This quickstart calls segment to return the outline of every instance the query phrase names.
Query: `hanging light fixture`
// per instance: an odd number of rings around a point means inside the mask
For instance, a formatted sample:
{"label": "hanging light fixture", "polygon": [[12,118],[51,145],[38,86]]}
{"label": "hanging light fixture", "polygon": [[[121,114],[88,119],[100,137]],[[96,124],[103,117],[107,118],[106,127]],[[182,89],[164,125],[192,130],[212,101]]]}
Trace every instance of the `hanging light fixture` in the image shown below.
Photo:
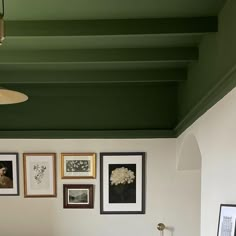
{"label": "hanging light fixture", "polygon": [[26,101],[28,100],[28,96],[24,94],[17,91],[5,89],[6,88],[0,88],[0,105],[4,105],[11,104],[21,103]]}
{"label": "hanging light fixture", "polygon": [[4,39],[4,19],[3,21],[4,13],[4,0],[2,0],[2,12],[0,14],[0,45],[1,45]]}
{"label": "hanging light fixture", "polygon": [[[28,100],[28,96],[22,93],[12,90],[10,90],[3,88],[0,87],[0,105],[3,105],[20,103],[24,102]],[[0,12],[0,45],[1,45],[5,37],[4,32],[4,0],[2,0],[2,12]]]}

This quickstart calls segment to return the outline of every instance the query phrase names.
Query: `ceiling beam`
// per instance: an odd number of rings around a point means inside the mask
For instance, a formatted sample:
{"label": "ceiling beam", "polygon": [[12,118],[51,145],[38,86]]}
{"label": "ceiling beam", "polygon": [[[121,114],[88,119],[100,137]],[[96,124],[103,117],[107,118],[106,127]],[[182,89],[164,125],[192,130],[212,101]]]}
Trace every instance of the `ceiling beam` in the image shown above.
{"label": "ceiling beam", "polygon": [[60,71],[58,74],[58,71],[38,71],[36,70],[18,71],[13,70],[9,71],[1,71],[0,83],[5,84],[68,84],[101,83],[137,83],[174,82],[184,82],[187,78],[187,71],[184,69],[152,69],[148,70],[83,70],[79,71],[75,70],[69,71]]}
{"label": "ceiling beam", "polygon": [[103,20],[62,20],[40,21],[6,21],[6,37],[37,36],[93,36],[126,35],[135,35],[158,34],[191,34],[202,33],[217,32],[218,26],[217,17],[197,17],[195,18],[165,18],[143,19],[125,19]]}
{"label": "ceiling beam", "polygon": [[92,49],[70,50],[32,50],[22,51],[18,50],[12,51],[1,51],[0,58],[0,64],[18,64],[53,63],[77,63],[116,62],[161,62],[190,61],[194,61],[198,59],[198,47],[177,47],[175,48],[130,48],[108,49]]}

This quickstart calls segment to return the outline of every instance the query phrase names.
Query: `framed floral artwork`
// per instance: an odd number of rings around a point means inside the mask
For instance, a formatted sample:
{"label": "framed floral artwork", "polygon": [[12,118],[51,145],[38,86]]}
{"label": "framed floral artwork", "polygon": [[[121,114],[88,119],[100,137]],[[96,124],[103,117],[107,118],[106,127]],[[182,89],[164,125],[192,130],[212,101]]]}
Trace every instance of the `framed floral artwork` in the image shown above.
{"label": "framed floral artwork", "polygon": [[56,197],[56,153],[24,153],[23,156],[24,179],[24,197]]}
{"label": "framed floral artwork", "polygon": [[82,179],[89,178],[95,178],[96,176],[96,154],[94,153],[62,153],[61,156],[61,177],[64,179],[77,179],[84,178]]}
{"label": "framed floral artwork", "polygon": [[107,153],[100,153],[100,214],[145,214],[145,152],[114,152],[110,153],[106,152]]}
{"label": "framed floral artwork", "polygon": [[19,172],[18,157],[18,153],[0,153],[0,196],[20,195],[19,194]]}
{"label": "framed floral artwork", "polygon": [[221,204],[220,207],[219,220],[218,225],[217,236],[235,236],[236,234],[236,205],[232,204]]}
{"label": "framed floral artwork", "polygon": [[93,208],[94,204],[93,203],[93,185],[89,184],[64,184],[63,187],[63,198],[64,208]]}

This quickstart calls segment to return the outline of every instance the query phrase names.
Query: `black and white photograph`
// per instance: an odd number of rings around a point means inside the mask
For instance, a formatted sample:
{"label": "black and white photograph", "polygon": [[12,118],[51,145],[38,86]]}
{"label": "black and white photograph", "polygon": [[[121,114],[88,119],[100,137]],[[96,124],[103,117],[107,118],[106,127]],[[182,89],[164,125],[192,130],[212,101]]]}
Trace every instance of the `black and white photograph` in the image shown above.
{"label": "black and white photograph", "polygon": [[68,198],[69,196],[68,203],[71,204],[88,204],[89,202],[89,193],[88,189],[69,189],[68,192]]}
{"label": "black and white photograph", "polygon": [[62,179],[68,179],[91,178],[95,178],[96,176],[96,154],[94,153],[62,153],[61,156],[61,175]]}
{"label": "black and white photograph", "polygon": [[93,185],[89,184],[64,184],[63,187],[63,200],[64,208],[93,208]]}
{"label": "black and white photograph", "polygon": [[136,203],[136,164],[109,164],[109,174],[110,178],[109,187],[109,203]]}
{"label": "black and white photograph", "polygon": [[221,204],[220,207],[219,220],[218,227],[218,231],[217,236],[236,236],[236,205],[232,204]]}
{"label": "black and white photograph", "polygon": [[69,172],[90,172],[91,168],[91,161],[89,160],[66,160],[66,171]]}
{"label": "black and white photograph", "polygon": [[19,186],[18,165],[18,153],[0,153],[0,195],[19,195]]}
{"label": "black and white photograph", "polygon": [[111,153],[100,153],[100,202],[100,214],[145,214],[145,152],[120,152],[113,152]]}

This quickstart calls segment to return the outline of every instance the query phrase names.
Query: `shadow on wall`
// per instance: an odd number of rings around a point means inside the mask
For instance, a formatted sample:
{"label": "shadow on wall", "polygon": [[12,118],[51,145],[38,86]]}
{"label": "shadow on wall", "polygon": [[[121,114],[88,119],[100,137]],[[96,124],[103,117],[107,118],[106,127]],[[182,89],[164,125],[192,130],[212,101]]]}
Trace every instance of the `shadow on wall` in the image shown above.
{"label": "shadow on wall", "polygon": [[184,139],[184,140],[180,148],[180,151],[178,156],[177,157],[177,170],[201,170],[201,164],[202,158],[198,143],[198,142],[196,138],[193,134],[188,134]]}
{"label": "shadow on wall", "polygon": [[166,227],[166,230],[170,232],[171,236],[174,236],[174,227]]}

